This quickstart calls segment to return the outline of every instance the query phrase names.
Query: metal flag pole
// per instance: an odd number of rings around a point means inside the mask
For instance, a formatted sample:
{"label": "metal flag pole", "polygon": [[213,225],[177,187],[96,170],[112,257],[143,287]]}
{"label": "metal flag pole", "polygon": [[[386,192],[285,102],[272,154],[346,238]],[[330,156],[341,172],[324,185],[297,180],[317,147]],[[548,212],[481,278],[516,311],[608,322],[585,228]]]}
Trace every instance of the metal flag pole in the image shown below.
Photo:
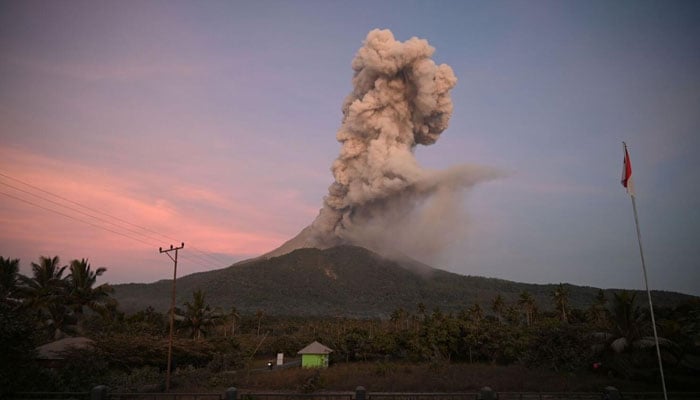
{"label": "metal flag pole", "polygon": [[645,286],[648,298],[652,325],[656,349],[662,384],[664,399],[668,400],[664,374],[660,349],[656,326],[651,294],[649,287],[640,231],[634,191],[628,186],[631,182],[628,182],[631,177],[631,165],[626,144],[624,141],[623,143],[625,154],[623,172],[623,185],[627,188],[631,198],[639,248]]}

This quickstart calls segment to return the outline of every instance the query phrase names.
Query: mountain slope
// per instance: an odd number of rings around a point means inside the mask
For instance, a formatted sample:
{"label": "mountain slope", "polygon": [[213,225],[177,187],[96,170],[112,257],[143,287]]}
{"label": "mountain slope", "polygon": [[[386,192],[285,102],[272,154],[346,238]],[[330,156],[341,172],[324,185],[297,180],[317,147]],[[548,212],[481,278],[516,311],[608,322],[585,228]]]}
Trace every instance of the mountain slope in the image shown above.
{"label": "mountain slope", "polygon": [[[228,268],[189,275],[177,279],[177,304],[181,305],[192,297],[192,290],[201,289],[206,293],[208,304],[226,309],[235,306],[245,314],[263,310],[268,314],[283,315],[322,315],[368,317],[386,317],[399,307],[414,311],[418,303],[423,303],[428,311],[438,306],[442,311],[458,311],[477,302],[487,309],[495,296],[500,293],[508,302],[514,302],[523,290],[530,291],[542,309],[551,308],[550,294],[555,285],[541,285],[518,283],[499,279],[464,276],[432,268],[413,260],[395,261],[384,258],[364,248],[349,246],[340,246],[323,250],[311,248],[299,249],[278,257],[253,259],[236,264]],[[172,280],[164,280],[150,284],[135,284],[115,285],[115,296],[124,310],[132,312],[151,306],[160,311],[169,309]],[[583,308],[591,304],[597,292],[596,288],[567,285],[572,306]],[[655,305],[672,305],[691,297],[677,293],[655,292]]]}

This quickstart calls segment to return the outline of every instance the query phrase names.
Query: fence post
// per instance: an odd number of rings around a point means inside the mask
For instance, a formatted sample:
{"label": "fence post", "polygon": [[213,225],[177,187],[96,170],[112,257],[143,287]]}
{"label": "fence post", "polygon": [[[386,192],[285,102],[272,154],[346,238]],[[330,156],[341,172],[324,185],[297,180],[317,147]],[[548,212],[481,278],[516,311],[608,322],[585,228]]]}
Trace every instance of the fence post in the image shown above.
{"label": "fence post", "polygon": [[486,387],[481,388],[478,394],[477,398],[480,400],[494,400],[498,399],[498,397],[497,393],[493,391],[490,387],[486,386]]}
{"label": "fence post", "polygon": [[103,385],[101,385],[93,387],[90,393],[90,400],[107,400],[107,394],[108,390],[107,386]]}
{"label": "fence post", "polygon": [[358,386],[357,388],[356,386],[355,399],[356,400],[366,400],[366,389],[362,386]]}
{"label": "fence post", "polygon": [[224,394],[224,400],[237,400],[237,390],[235,387],[231,387],[227,389]]}

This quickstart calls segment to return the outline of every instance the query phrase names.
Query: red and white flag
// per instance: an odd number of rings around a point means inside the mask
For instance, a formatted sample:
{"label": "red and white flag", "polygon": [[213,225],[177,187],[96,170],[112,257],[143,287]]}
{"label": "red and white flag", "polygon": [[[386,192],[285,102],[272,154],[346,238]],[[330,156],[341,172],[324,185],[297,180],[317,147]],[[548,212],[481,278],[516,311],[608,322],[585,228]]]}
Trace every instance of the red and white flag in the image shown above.
{"label": "red and white flag", "polygon": [[634,189],[632,178],[632,168],[630,159],[628,151],[625,143],[623,141],[624,153],[624,157],[622,175],[621,181],[622,185],[626,188],[628,195],[635,196]]}

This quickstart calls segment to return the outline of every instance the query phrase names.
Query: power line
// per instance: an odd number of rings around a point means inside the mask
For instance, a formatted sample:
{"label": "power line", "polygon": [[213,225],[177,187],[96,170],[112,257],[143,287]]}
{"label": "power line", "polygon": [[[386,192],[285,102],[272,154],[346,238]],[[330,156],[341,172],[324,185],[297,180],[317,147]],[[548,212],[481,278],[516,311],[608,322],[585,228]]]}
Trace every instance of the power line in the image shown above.
{"label": "power line", "polygon": [[89,210],[109,217],[119,221],[156,234],[168,238],[157,232],[151,230],[145,227],[140,226],[107,213],[87,206],[80,203],[56,194],[43,189],[21,180],[5,174],[0,171],[0,176],[17,182],[49,195],[60,199],[78,206]]}
{"label": "power line", "polygon": [[[126,230],[145,238],[148,238],[155,241],[161,241],[163,238],[171,240],[175,240],[163,234],[143,226],[133,223],[100,210],[85,205],[43,189],[19,179],[0,172],[0,176],[17,182],[40,192],[45,193],[56,198],[78,206],[113,219],[120,222],[134,227],[160,236],[160,238],[134,230],[85,212],[38,195],[9,184],[1,182],[3,184],[17,190],[57,205],[101,221],[114,226],[118,228]],[[193,255],[206,264],[212,263],[217,264],[229,265],[230,261],[221,259],[193,246],[192,249],[200,256]],[[189,256],[188,259],[192,260]]]}
{"label": "power line", "polygon": [[[131,222],[97,209],[85,205],[75,201],[51,192],[31,184],[19,179],[0,172],[0,176],[22,184],[31,188],[59,199],[113,219],[122,223],[142,230],[160,236],[159,238],[130,229],[87,213],[75,209],[40,196],[36,194],[20,189],[6,183],[1,183],[14,189],[24,192],[41,199],[75,211],[77,212],[129,231],[138,235],[149,238],[156,241],[161,241],[163,238],[171,241],[176,240],[168,236],[148,228]],[[191,249],[200,254],[200,259],[208,258],[207,262],[213,261],[217,264],[227,264],[231,261],[226,261],[193,246],[190,246]]]}
{"label": "power line", "polygon": [[[0,194],[44,210],[57,214],[75,221],[80,222],[99,229],[125,237],[150,247],[154,247],[153,243],[147,242],[137,237],[133,236],[87,221],[54,209],[44,206],[23,198],[12,195],[0,190]],[[211,266],[210,262],[202,263],[201,257],[198,261],[196,258],[185,256],[184,258],[196,264],[199,264],[203,266]],[[216,264],[213,268],[224,268],[228,265],[221,266]]]}
{"label": "power line", "polygon": [[[122,236],[146,245],[150,247],[154,247],[153,242],[148,242],[143,239],[152,240],[156,242],[160,240],[155,236],[141,232],[105,219],[74,207],[69,206],[32,192],[7,183],[0,181],[1,184],[20,192],[30,195],[36,198],[85,216],[125,231],[130,232],[136,236],[107,227],[66,213],[11,194],[6,192],[0,192],[6,196],[16,200],[85,224],[112,233]],[[150,229],[133,223],[99,210],[86,206],[82,204],[45,190],[23,181],[0,172],[0,176],[7,178],[20,183],[38,191],[91,211],[95,213],[103,215],[128,225],[150,232],[162,237],[167,238],[167,236]],[[230,261],[223,261],[216,257],[201,250],[192,248],[197,253],[190,256],[182,257],[194,263],[206,267],[223,268],[232,264]]]}
{"label": "power line", "polygon": [[11,185],[4,182],[0,182],[1,184],[16,190],[30,195],[40,199],[75,212],[114,226],[144,237],[148,237],[148,235],[143,234],[137,231],[120,226],[112,222],[77,209],[46,198],[30,192],[31,191],[24,190]]}
{"label": "power line", "polygon": [[38,204],[30,201],[10,194],[2,191],[0,193],[14,199],[31,205],[63,216],[68,218],[94,227],[100,229],[119,235],[123,236],[136,241],[150,246],[151,244],[139,239],[117,231],[83,220],[70,215]]}

